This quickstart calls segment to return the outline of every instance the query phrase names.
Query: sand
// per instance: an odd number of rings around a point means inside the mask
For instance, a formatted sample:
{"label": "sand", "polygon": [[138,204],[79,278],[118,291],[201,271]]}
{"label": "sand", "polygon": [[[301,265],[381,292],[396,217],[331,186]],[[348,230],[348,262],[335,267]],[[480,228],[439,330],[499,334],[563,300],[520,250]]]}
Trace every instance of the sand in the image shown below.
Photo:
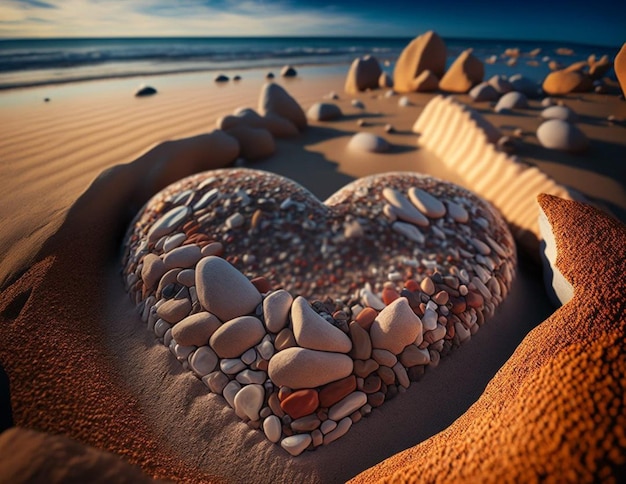
{"label": "sand", "polygon": [[[0,360],[10,379],[15,424],[65,436],[123,456],[151,476],[187,480],[311,482],[341,482],[446,428],[475,402],[491,379],[527,334],[553,312],[541,282],[540,268],[521,254],[519,275],[507,300],[475,337],[407,391],[375,412],[332,445],[294,459],[239,421],[218,396],[209,395],[204,386],[187,372],[148,334],[124,291],[120,275],[120,241],[129,220],[154,190],[192,171],[217,167],[210,157],[211,139],[201,134],[211,132],[217,119],[240,107],[256,107],[263,80],[260,72],[250,71],[239,84],[215,85],[209,77],[179,77],[187,82],[159,84],[159,77],[149,80],[160,91],[155,97],[135,99],[128,83],[91,83],[83,89],[43,88],[28,90],[21,102],[0,104],[0,119],[4,134],[0,142],[0,214],[2,220],[0,274]],[[358,95],[367,109],[355,109],[342,91],[344,77],[302,69],[294,80],[278,80],[305,109],[334,89],[345,117],[336,122],[316,123],[297,138],[278,141],[275,156],[243,165],[274,171],[296,180],[323,199],[353,179],[373,173],[402,170],[420,171],[462,183],[459,175],[445,168],[435,155],[417,147],[417,137],[410,128],[432,95],[409,94],[414,105],[400,109],[397,97],[385,98],[380,90]],[[493,115],[486,104],[476,107],[505,132],[521,127],[525,135],[517,153],[524,161],[535,164],[559,182],[573,186],[626,220],[625,164],[626,141],[623,124],[608,124],[608,115],[626,119],[626,104],[614,95],[580,94],[563,98],[583,119],[579,126],[593,140],[590,150],[581,156],[542,149],[533,134],[540,121],[538,100],[515,115]],[[393,146],[388,154],[354,154],[345,149],[351,133],[364,130],[384,136]],[[148,150],[163,141],[189,137],[188,141]],[[158,165],[161,175],[146,179],[144,172]],[[397,131],[391,135],[383,131],[389,122]],[[357,119],[365,119],[368,126],[357,127]],[[176,158],[183,148],[185,159]]]}

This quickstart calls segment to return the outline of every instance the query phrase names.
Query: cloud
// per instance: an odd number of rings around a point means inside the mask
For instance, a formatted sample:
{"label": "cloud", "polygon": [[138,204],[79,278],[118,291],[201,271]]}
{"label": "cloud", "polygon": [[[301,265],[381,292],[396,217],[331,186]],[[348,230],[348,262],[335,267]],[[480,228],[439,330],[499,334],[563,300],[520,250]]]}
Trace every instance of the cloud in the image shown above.
{"label": "cloud", "polygon": [[[65,37],[154,36],[199,36],[304,35],[374,35],[382,33],[380,23],[368,21],[364,16],[349,13],[330,5],[322,7],[286,1],[241,0],[182,0],[174,3],[169,0],[44,0],[6,0],[0,10],[0,18],[11,21],[10,25],[0,23],[0,37]],[[31,21],[33,17],[47,20],[46,24]]]}

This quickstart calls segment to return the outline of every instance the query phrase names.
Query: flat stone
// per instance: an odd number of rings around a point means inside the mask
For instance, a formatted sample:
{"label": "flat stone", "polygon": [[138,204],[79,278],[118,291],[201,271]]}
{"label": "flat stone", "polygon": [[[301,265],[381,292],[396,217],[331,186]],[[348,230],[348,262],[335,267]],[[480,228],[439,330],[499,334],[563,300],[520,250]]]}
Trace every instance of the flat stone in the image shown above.
{"label": "flat stone", "polygon": [[180,345],[201,346],[207,345],[211,336],[222,324],[220,320],[212,314],[207,312],[201,312],[187,316],[172,328],[172,336]]}
{"label": "flat stone", "polygon": [[279,418],[275,415],[269,415],[263,422],[263,430],[268,440],[276,444],[279,441],[282,434],[282,424]]}
{"label": "flat stone", "polygon": [[357,387],[356,377],[353,375],[325,385],[319,392],[319,401],[321,407],[328,408],[341,400],[351,393],[355,391]]}
{"label": "flat stone", "polygon": [[235,409],[235,405],[234,401],[237,394],[242,388],[241,384],[233,379],[225,386],[223,390],[222,395],[225,399],[231,408]]}
{"label": "flat stone", "polygon": [[415,187],[411,187],[408,192],[409,198],[413,205],[421,211],[425,216],[432,218],[440,218],[446,215],[446,209],[444,204],[437,198],[424,190]]}
{"label": "flat stone", "polygon": [[176,248],[164,255],[163,261],[167,269],[178,268],[189,268],[195,266],[198,261],[202,258],[201,250],[200,247],[194,244],[191,244]]}
{"label": "flat stone", "polygon": [[171,299],[167,300],[157,308],[157,316],[171,324],[176,324],[188,315],[192,308],[190,300],[186,298],[180,299]]}
{"label": "flat stone", "polygon": [[201,377],[203,377],[214,371],[218,363],[218,358],[214,351],[209,346],[202,346],[194,352],[189,361],[191,367],[194,372]]}
{"label": "flat stone", "polygon": [[312,350],[304,348],[292,347],[278,352],[270,359],[268,371],[269,376],[276,386],[286,386],[293,389],[314,388],[349,376],[353,370],[353,360],[348,356],[343,354]]}
{"label": "flat stone", "polygon": [[466,223],[469,219],[469,214],[467,210],[460,205],[451,201],[446,201],[449,216],[455,221],[461,223]]}
{"label": "flat stone", "polygon": [[567,122],[574,123],[578,121],[578,117],[576,113],[571,109],[566,106],[551,106],[544,109],[541,113],[541,117],[545,119],[560,119]]}
{"label": "flat stone", "polygon": [[370,329],[370,335],[373,347],[387,350],[394,354],[400,354],[405,347],[414,342],[417,336],[422,330],[422,322],[413,311],[410,307],[406,298],[402,297],[394,301],[379,313],[376,319]]}
{"label": "flat stone", "polygon": [[267,374],[263,371],[259,371],[251,370],[247,368],[237,374],[236,379],[238,381],[243,385],[257,384],[261,385],[264,384],[267,379]]}
{"label": "flat stone", "polygon": [[263,385],[251,384],[243,387],[237,393],[234,398],[234,406],[235,412],[240,418],[255,421],[260,419],[259,413],[264,402],[265,392]]}
{"label": "flat stone", "polygon": [[349,430],[352,425],[352,421],[350,417],[346,417],[339,421],[336,428],[324,436],[323,442],[325,446],[345,435]]}
{"label": "flat stone", "polygon": [[593,86],[592,80],[587,74],[574,70],[563,69],[552,72],[547,75],[542,84],[543,91],[550,95],[562,95],[577,92],[583,92],[590,91]]}
{"label": "flat stone", "polygon": [[281,447],[293,456],[297,456],[303,452],[311,443],[312,439],[311,435],[305,433],[286,437],[281,441]]}
{"label": "flat stone", "polygon": [[346,353],[351,350],[352,344],[349,337],[342,331],[331,324],[317,313],[313,309],[306,299],[300,296],[293,301],[291,308],[291,313],[292,327],[295,338],[299,346],[314,350],[342,353]]}
{"label": "flat stone", "polygon": [[185,241],[188,236],[184,233],[178,233],[168,236],[164,243],[163,247],[163,251],[167,253],[181,245]]}
{"label": "flat stone", "polygon": [[191,287],[195,285],[195,270],[191,269],[184,269],[179,272],[176,278],[177,282],[187,287]]}
{"label": "flat stone", "polygon": [[352,341],[353,346],[350,352],[350,356],[355,359],[365,360],[370,358],[372,350],[371,340],[368,331],[364,330],[356,321],[352,321],[349,326],[350,337]]}
{"label": "flat stone", "polygon": [[350,394],[340,401],[332,406],[329,410],[328,416],[330,420],[338,421],[349,415],[360,408],[367,403],[367,393],[356,391]]}
{"label": "flat stone", "polygon": [[265,324],[268,330],[274,333],[278,333],[287,325],[289,318],[289,313],[293,299],[290,293],[282,289],[273,292],[266,296],[263,302],[263,308]]}
{"label": "flat stone", "polygon": [[247,366],[240,358],[225,358],[220,361],[220,370],[228,375],[235,375],[240,372],[244,370]]}
{"label": "flat stone", "polygon": [[280,404],[283,411],[294,419],[298,419],[307,415],[314,413],[317,409],[319,405],[319,401],[318,392],[313,389],[303,389],[295,391],[282,400]]}
{"label": "flat stone", "polygon": [[217,316],[220,320],[225,321],[254,312],[256,307],[262,300],[262,296],[245,276],[224,259],[214,256],[209,256],[200,260],[196,267],[196,285],[199,301],[203,308]]}
{"label": "flat stone", "polygon": [[266,333],[262,323],[258,318],[251,316],[243,316],[228,321],[219,327],[213,334],[210,339],[210,345],[221,358],[236,358],[242,355],[245,351],[259,343],[262,340]]}
{"label": "flat stone", "polygon": [[392,224],[392,229],[396,232],[402,235],[410,240],[419,244],[425,244],[425,237],[421,231],[413,224],[397,221]]}
{"label": "flat stone", "polygon": [[383,196],[393,208],[394,212],[398,217],[400,219],[413,224],[425,227],[429,226],[429,220],[409,201],[410,200],[397,190],[387,187],[383,189]]}
{"label": "flat stone", "polygon": [[181,224],[187,217],[190,213],[191,209],[186,206],[180,206],[172,209],[166,213],[152,225],[147,235],[149,244],[155,242],[163,236],[169,234]]}
{"label": "flat stone", "polygon": [[399,384],[406,389],[410,386],[410,381],[406,370],[403,365],[399,362],[397,362],[392,369],[396,376]]}

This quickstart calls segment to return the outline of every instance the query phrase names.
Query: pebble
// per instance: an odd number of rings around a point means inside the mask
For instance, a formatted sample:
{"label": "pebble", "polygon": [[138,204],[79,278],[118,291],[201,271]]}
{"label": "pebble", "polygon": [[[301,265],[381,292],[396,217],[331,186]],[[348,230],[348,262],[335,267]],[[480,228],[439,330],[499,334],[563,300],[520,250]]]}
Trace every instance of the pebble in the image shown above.
{"label": "pebble", "polygon": [[579,152],[586,150],[589,145],[589,141],[585,134],[577,127],[572,123],[558,119],[551,119],[542,123],[538,128],[536,134],[539,141],[543,147],[562,151]]}
{"label": "pebble", "polygon": [[353,374],[349,376],[325,385],[319,392],[319,401],[321,407],[329,408],[330,407],[344,398],[351,393],[356,390],[357,386],[356,378]]}
{"label": "pebble", "polygon": [[406,370],[402,364],[399,361],[392,369],[396,376],[399,384],[406,389],[410,386],[410,381]]}
{"label": "pebble", "polygon": [[363,308],[356,316],[355,320],[360,326],[366,330],[369,330],[376,317],[378,313],[374,308],[370,307]]}
{"label": "pebble", "polygon": [[231,229],[232,229],[240,227],[244,224],[245,220],[243,216],[240,213],[236,212],[230,216],[226,219],[225,224],[226,228]]}
{"label": "pebble", "polygon": [[451,201],[446,201],[447,209],[448,209],[448,213],[453,220],[460,223],[466,223],[469,219],[469,213],[460,205]]}
{"label": "pebble", "polygon": [[194,244],[191,244],[176,248],[166,254],[163,259],[165,266],[168,270],[174,268],[189,268],[195,266],[202,256],[200,247]]}
{"label": "pebble", "polygon": [[383,196],[393,208],[393,210],[399,219],[406,221],[419,226],[425,227],[429,226],[429,222],[427,218],[401,193],[397,190],[388,187],[383,190]]}
{"label": "pebble", "polygon": [[437,324],[438,315],[436,311],[427,307],[421,319],[424,331],[429,331],[435,329]]}
{"label": "pebble", "polygon": [[426,216],[432,218],[440,218],[446,215],[446,209],[444,204],[439,199],[422,189],[414,187],[409,189],[408,193],[410,201]]}
{"label": "pebble", "polygon": [[299,295],[293,302],[291,309],[291,314],[292,328],[297,344],[302,347],[314,350],[342,353],[348,353],[352,348],[352,343],[347,335],[342,331],[328,322],[316,312],[313,309],[306,299]]}
{"label": "pebble", "polygon": [[315,412],[319,405],[319,401],[318,392],[313,389],[305,389],[301,390],[295,391],[281,401],[280,405],[284,412],[288,414],[291,418],[296,419],[312,414]]}
{"label": "pebble", "polygon": [[311,443],[312,439],[311,435],[306,433],[304,434],[299,434],[286,437],[281,441],[281,447],[293,456],[297,456],[303,452]]}
{"label": "pebble", "polygon": [[353,135],[348,143],[348,149],[352,151],[359,152],[382,153],[388,151],[390,147],[386,140],[383,138],[370,133],[361,132]]}
{"label": "pebble", "polygon": [[576,113],[568,107],[564,106],[551,106],[544,109],[541,113],[541,117],[545,119],[558,119],[572,123],[578,122],[578,117]]}
{"label": "pebble", "polygon": [[147,238],[149,243],[155,242],[163,236],[169,234],[182,223],[182,221],[186,219],[190,213],[190,208],[186,206],[179,206],[174,208],[163,215],[157,222],[153,223],[148,233]]}
{"label": "pebble", "polygon": [[214,371],[218,363],[218,358],[214,351],[207,346],[201,346],[194,352],[189,361],[191,368],[198,376],[203,377]]}
{"label": "pebble", "polygon": [[528,108],[528,101],[526,97],[523,93],[516,91],[512,91],[503,95],[499,100],[496,105],[494,109],[497,113],[500,113],[515,109],[524,108]]}
{"label": "pebble", "polygon": [[219,242],[212,242],[201,248],[201,252],[203,257],[216,256],[220,256],[223,252],[223,245]]}
{"label": "pebble", "polygon": [[356,108],[359,109],[365,109],[365,105],[361,101],[357,99],[353,99],[351,102],[351,105]]}
{"label": "pebble", "polygon": [[289,328],[285,328],[279,332],[275,338],[274,345],[277,351],[281,351],[287,348],[296,346],[295,338],[291,329]]}
{"label": "pebble", "polygon": [[471,334],[470,332],[462,323],[458,322],[456,323],[455,324],[455,329],[456,335],[458,335],[461,343],[471,338]]}
{"label": "pebble", "polygon": [[365,306],[378,311],[383,309],[386,305],[376,294],[375,295],[368,284],[360,292],[361,301]]}
{"label": "pebble", "polygon": [[221,395],[224,389],[229,382],[229,378],[223,372],[219,371],[215,371],[203,377],[202,380],[209,389],[214,393]]}
{"label": "pebble", "polygon": [[349,430],[352,424],[350,417],[346,417],[339,421],[336,428],[324,436],[323,443],[327,445],[345,435]]}
{"label": "pebble", "polygon": [[237,374],[242,371],[246,368],[246,364],[242,360],[238,358],[225,358],[220,361],[220,370],[228,375],[233,375]]}
{"label": "pebble", "polygon": [[192,308],[190,300],[186,298],[181,299],[171,299],[167,300],[157,308],[157,316],[171,324],[177,323],[187,316],[190,312]]}
{"label": "pebble", "polygon": [[273,443],[277,443],[280,439],[282,434],[282,425],[280,419],[275,415],[269,415],[263,422],[263,430],[268,440]]}
{"label": "pebble", "polygon": [[255,309],[262,299],[261,295],[245,276],[224,259],[214,256],[202,258],[196,267],[196,286],[199,300],[203,308],[217,316],[220,320],[225,321],[254,312]]}
{"label": "pebble", "polygon": [[143,258],[143,266],[141,272],[141,276],[145,288],[149,290],[153,289],[157,283],[167,271],[165,265],[160,257],[154,254],[150,253]]}
{"label": "pebble", "polygon": [[327,434],[332,431],[337,427],[337,422],[329,419],[322,422],[320,429],[323,434]]}
{"label": "pebble", "polygon": [[320,427],[322,421],[314,414],[310,414],[292,421],[291,425],[291,429],[296,432],[310,432]]}
{"label": "pebble", "polygon": [[367,403],[367,395],[363,392],[355,391],[334,405],[329,409],[328,418],[335,421],[338,421],[349,415]]}
{"label": "pebble", "polygon": [[411,101],[410,100],[407,96],[403,96],[399,98],[398,102],[398,106],[401,107],[408,107],[412,105]]}
{"label": "pebble", "polygon": [[223,390],[222,395],[230,406],[231,408],[235,409],[235,398],[237,394],[242,388],[241,384],[233,379],[225,386]]}
{"label": "pebble", "polygon": [[419,244],[424,244],[426,239],[419,229],[413,224],[397,221],[392,223],[392,229],[396,232]]}
{"label": "pebble", "polygon": [[[400,361],[404,366],[408,368],[419,365],[424,365],[429,363],[430,359],[427,349],[419,349],[416,345],[412,344],[407,346],[399,356]],[[395,368],[396,363],[393,364],[392,368]]]}
{"label": "pebble", "polygon": [[174,249],[178,247],[184,242],[187,237],[186,233],[179,233],[168,236],[164,242],[163,247],[163,251],[167,253]]}
{"label": "pebble", "polygon": [[258,318],[251,316],[242,316],[226,322],[219,327],[213,334],[210,339],[210,345],[221,358],[236,358],[242,355],[245,351],[259,343],[262,340],[266,333],[262,323]]}
{"label": "pebble", "polygon": [[303,348],[291,347],[278,352],[272,358],[269,363],[268,374],[276,386],[288,386],[293,389],[314,388],[349,376],[352,372],[354,367],[353,360],[348,356],[343,354],[312,350]]}
{"label": "pebble", "polygon": [[258,371],[247,369],[245,369],[237,374],[236,379],[238,381],[243,385],[247,385],[254,384],[261,385],[265,382],[267,378],[267,374],[263,371]]}
{"label": "pebble", "polygon": [[410,307],[406,298],[399,298],[381,311],[372,325],[370,329],[370,335],[372,342],[374,348],[386,349],[394,354],[399,354],[405,346],[414,342],[419,332],[422,332],[422,323]]}
{"label": "pebble", "polygon": [[397,361],[396,355],[387,350],[381,349],[372,349],[372,358],[378,363],[382,366],[393,367]]}
{"label": "pebble", "polygon": [[307,112],[307,119],[314,121],[328,121],[335,120],[341,118],[343,114],[340,108],[336,104],[332,103],[316,103],[311,106]]}
{"label": "pebble", "polygon": [[[265,388],[260,384],[256,384],[252,383],[243,385],[240,391],[237,392],[233,400],[235,412],[242,420],[258,421],[261,417],[261,411],[265,397]],[[230,383],[237,383],[236,380]]]}
{"label": "pebble", "polygon": [[215,316],[207,312],[201,312],[187,316],[175,325],[172,330],[172,335],[179,344],[187,345],[200,346],[207,345],[211,335],[223,324]]}
{"label": "pebble", "polygon": [[293,302],[293,298],[289,292],[281,289],[273,292],[266,296],[263,302],[263,307],[264,321],[267,328],[270,332],[279,333],[288,323],[291,306]]}
{"label": "pebble", "polygon": [[366,360],[370,358],[372,351],[371,339],[367,330],[363,329],[355,320],[349,324],[350,339],[352,340],[352,348],[349,354],[354,359]]}

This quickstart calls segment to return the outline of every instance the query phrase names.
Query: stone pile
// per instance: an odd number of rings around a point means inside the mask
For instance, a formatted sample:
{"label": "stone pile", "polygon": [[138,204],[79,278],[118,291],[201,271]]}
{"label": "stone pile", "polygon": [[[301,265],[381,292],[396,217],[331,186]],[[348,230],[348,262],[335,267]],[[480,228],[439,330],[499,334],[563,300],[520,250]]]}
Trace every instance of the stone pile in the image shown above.
{"label": "stone pile", "polygon": [[240,419],[294,456],[337,440],[364,417],[420,379],[426,370],[437,366],[441,357],[471,338],[508,293],[515,273],[515,244],[506,224],[492,206],[465,189],[427,176],[410,173],[390,173],[356,180],[322,203],[302,187],[278,175],[247,169],[226,169],[194,175],[169,186],[153,197],[136,217],[125,238],[123,277],[128,291],[147,327],[183,366],[203,382],[210,391],[222,396]]}

